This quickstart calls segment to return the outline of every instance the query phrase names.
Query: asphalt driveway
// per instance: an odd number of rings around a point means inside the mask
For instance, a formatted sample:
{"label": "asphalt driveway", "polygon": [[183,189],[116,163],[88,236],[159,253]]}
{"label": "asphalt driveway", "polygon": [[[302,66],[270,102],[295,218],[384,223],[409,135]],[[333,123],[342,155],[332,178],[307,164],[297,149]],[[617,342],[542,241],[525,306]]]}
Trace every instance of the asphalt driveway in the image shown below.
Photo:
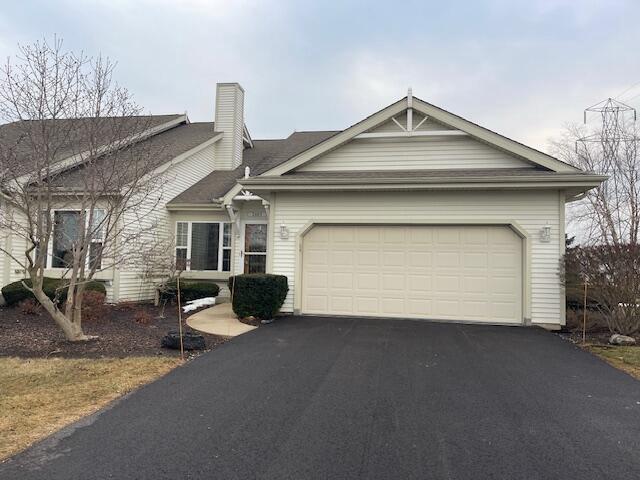
{"label": "asphalt driveway", "polygon": [[443,324],[414,321],[290,318],[242,336],[201,357],[75,427],[49,439],[0,466],[1,479],[237,479],[582,479],[640,479],[640,383],[552,334],[537,329]]}

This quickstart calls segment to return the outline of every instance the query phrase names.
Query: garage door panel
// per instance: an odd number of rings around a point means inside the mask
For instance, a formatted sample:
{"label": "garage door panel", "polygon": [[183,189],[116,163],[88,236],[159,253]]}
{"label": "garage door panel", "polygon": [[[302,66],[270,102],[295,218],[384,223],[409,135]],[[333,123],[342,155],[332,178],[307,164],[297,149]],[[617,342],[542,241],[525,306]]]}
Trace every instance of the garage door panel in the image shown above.
{"label": "garage door panel", "polygon": [[521,323],[522,316],[522,241],[510,228],[496,226],[324,226],[313,228],[304,239],[302,266],[302,309],[304,313],[422,318],[500,323]]}
{"label": "garage door panel", "polygon": [[460,290],[460,279],[458,276],[446,275],[438,275],[436,283],[433,290],[436,295],[457,294]]}
{"label": "garage door panel", "polygon": [[460,257],[462,252],[454,251],[456,252],[448,251],[443,251],[435,253],[435,266],[439,268],[442,267],[458,267],[460,264]]}
{"label": "garage door panel", "polygon": [[331,280],[331,285],[332,289],[352,289],[354,285],[353,283],[354,274],[351,272],[332,272],[329,276]]}
{"label": "garage door panel", "polygon": [[486,247],[489,242],[489,234],[486,229],[470,228],[465,228],[463,231],[463,244],[466,246],[479,246]]}
{"label": "garage door panel", "polygon": [[515,316],[517,312],[517,309],[513,302],[506,302],[502,303],[493,301],[491,304],[491,316],[498,321],[502,320],[507,321]]}
{"label": "garage door panel", "polygon": [[[355,228],[349,227],[345,227],[343,228],[331,229],[328,237],[332,244],[338,244],[343,243],[352,246],[355,239]],[[315,242],[315,230],[313,233]]]}
{"label": "garage door panel", "polygon": [[308,288],[313,289],[321,288],[325,289],[329,287],[328,274],[327,272],[319,272],[307,272],[305,276],[305,282]]}
{"label": "garage door panel", "polygon": [[408,234],[409,242],[411,245],[418,246],[433,245],[433,230],[425,228],[418,228],[406,227]]}
{"label": "garage door panel", "polygon": [[440,319],[446,319],[457,318],[461,316],[460,302],[454,299],[449,300],[443,299],[439,299],[434,302],[435,307],[434,310],[434,317]]}
{"label": "garage door panel", "polygon": [[[336,314],[350,315],[354,315],[353,304],[353,297],[342,296],[335,294],[330,297],[328,304],[330,305],[328,309]],[[326,311],[315,311],[315,313],[323,313]]]}
{"label": "garage door panel", "polygon": [[389,251],[383,250],[381,255],[382,267],[391,267],[404,268],[406,265],[406,260],[405,251]]}
{"label": "garage door panel", "polygon": [[312,311],[325,311],[330,308],[329,301],[329,297],[326,295],[314,295],[310,292],[307,296],[307,307]]}
{"label": "garage door panel", "polygon": [[463,286],[462,291],[465,295],[474,294],[488,294],[488,286],[485,276],[473,276],[465,275],[462,280],[462,284]]}
{"label": "garage door panel", "polygon": [[411,274],[407,276],[408,289],[414,296],[416,293],[425,295],[432,291],[432,285],[431,276],[425,274],[421,275],[415,274]]}
{"label": "garage door panel", "polygon": [[442,246],[453,245],[457,245],[460,243],[460,239],[461,229],[455,228],[440,228],[435,230],[436,234],[436,244]]}
{"label": "garage door panel", "polygon": [[372,273],[356,273],[356,288],[359,290],[369,291],[374,290],[377,292],[379,289],[379,274],[376,272]]}
{"label": "garage door panel", "polygon": [[488,265],[488,254],[485,252],[463,252],[463,266],[470,268],[486,268]]}
{"label": "garage door panel", "polygon": [[357,242],[361,245],[372,244],[377,246],[380,242],[380,231],[378,228],[364,227],[356,230],[356,234]]}
{"label": "garage door panel", "polygon": [[405,274],[385,274],[381,274],[382,284],[382,288],[384,292],[397,291],[403,292],[406,290],[405,279]]}
{"label": "garage door panel", "polygon": [[329,259],[329,263],[332,267],[336,267],[349,266],[353,265],[354,259],[354,255],[353,250],[332,250]]}
{"label": "garage door panel", "polygon": [[490,313],[489,304],[487,301],[461,301],[461,316],[465,318],[474,319],[480,320],[487,317]]}
{"label": "garage door panel", "polygon": [[328,250],[324,249],[319,249],[315,248],[309,250],[307,258],[308,265],[327,265],[329,260],[329,254]]}
{"label": "garage door panel", "polygon": [[354,303],[355,310],[358,314],[367,315],[367,314],[374,315],[378,314],[379,310],[379,299],[376,297],[361,297],[359,296],[355,298],[355,305]]}
{"label": "garage door panel", "polygon": [[380,310],[383,315],[405,315],[405,298],[394,298],[384,297],[380,299]]}
{"label": "garage door panel", "polygon": [[381,233],[382,233],[382,241],[384,246],[390,245],[395,248],[399,244],[404,244],[406,241],[406,237],[407,229],[399,227],[401,228],[389,229],[383,229]]}
{"label": "garage door panel", "polygon": [[356,259],[357,257],[356,265],[359,267],[377,267],[379,264],[379,250],[361,250],[356,252]]}
{"label": "garage door panel", "polygon": [[[407,254],[408,260],[408,268],[419,268],[430,267],[432,264],[432,252],[426,251],[413,250],[409,250]],[[417,249],[417,246],[412,247]]]}

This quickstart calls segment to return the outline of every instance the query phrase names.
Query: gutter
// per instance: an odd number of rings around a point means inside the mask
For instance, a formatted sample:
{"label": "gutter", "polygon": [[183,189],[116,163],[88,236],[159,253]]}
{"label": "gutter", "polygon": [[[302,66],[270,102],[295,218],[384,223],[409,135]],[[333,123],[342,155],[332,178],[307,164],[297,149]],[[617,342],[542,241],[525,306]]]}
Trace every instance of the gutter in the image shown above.
{"label": "gutter", "polygon": [[432,189],[436,190],[453,189],[492,189],[529,188],[534,189],[547,188],[596,187],[609,177],[601,175],[586,175],[562,174],[554,177],[546,177],[531,175],[516,177],[431,177],[419,178],[411,177],[358,179],[339,177],[329,179],[323,178],[260,177],[239,180],[240,184],[254,192],[264,190],[276,191],[295,190],[378,190],[383,189],[406,190],[415,190]]}
{"label": "gutter", "polygon": [[466,178],[458,176],[438,176],[418,178],[414,176],[398,177],[367,177],[359,179],[338,176],[330,178],[317,177],[297,178],[293,176],[269,177],[255,177],[237,180],[241,185],[253,188],[264,185],[276,186],[295,185],[311,185],[315,186],[330,185],[385,185],[408,184],[447,184],[452,183],[467,184],[480,183],[484,184],[499,183],[529,183],[534,182],[555,183],[600,183],[609,178],[605,175],[576,174],[559,174],[552,176],[531,175],[511,176],[470,176]]}
{"label": "gutter", "polygon": [[166,204],[165,208],[169,211],[223,211],[225,206],[220,202],[214,202],[209,204],[195,203]]}

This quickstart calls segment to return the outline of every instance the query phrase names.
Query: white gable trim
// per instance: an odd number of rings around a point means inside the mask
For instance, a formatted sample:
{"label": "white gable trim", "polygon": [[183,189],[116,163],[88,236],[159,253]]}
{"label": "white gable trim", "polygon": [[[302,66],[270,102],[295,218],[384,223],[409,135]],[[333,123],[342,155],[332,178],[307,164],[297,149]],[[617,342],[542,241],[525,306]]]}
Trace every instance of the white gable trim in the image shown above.
{"label": "white gable trim", "polygon": [[336,134],[324,141],[293,157],[287,161],[263,173],[262,176],[275,176],[280,175],[294,169],[318,156],[336,148],[351,140],[357,135],[365,132],[381,124],[406,109],[406,99],[402,99],[378,112],[366,118],[360,122]]}
{"label": "white gable trim", "polygon": [[[283,163],[263,173],[262,176],[278,176],[293,170],[325,153],[335,149],[357,137],[362,138],[366,135],[368,131],[389,120],[399,113],[409,108],[417,111],[435,120],[450,126],[457,130],[429,133],[425,135],[468,135],[485,143],[537,165],[544,167],[556,172],[580,172],[581,170],[544,153],[510,139],[421,100],[411,96],[402,99],[322,142],[295,156]],[[403,136],[408,132],[397,132]]]}

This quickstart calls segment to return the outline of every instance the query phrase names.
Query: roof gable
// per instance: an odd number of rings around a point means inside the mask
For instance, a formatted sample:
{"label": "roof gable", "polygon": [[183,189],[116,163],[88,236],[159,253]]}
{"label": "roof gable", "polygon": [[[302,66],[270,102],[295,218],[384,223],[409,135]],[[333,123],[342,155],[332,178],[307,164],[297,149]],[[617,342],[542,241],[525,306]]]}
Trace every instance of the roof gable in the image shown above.
{"label": "roof gable", "polygon": [[[519,158],[534,166],[557,172],[579,172],[580,170],[551,156],[489,130],[454,114],[409,95],[322,142],[290,158],[286,161],[263,173],[264,176],[277,176],[294,170],[344,145],[348,142],[358,138],[411,137],[460,136],[467,136],[501,151]],[[402,122],[395,118],[402,113],[408,114]],[[389,122],[395,123],[399,127],[394,133]],[[441,126],[442,130],[434,130]]]}

